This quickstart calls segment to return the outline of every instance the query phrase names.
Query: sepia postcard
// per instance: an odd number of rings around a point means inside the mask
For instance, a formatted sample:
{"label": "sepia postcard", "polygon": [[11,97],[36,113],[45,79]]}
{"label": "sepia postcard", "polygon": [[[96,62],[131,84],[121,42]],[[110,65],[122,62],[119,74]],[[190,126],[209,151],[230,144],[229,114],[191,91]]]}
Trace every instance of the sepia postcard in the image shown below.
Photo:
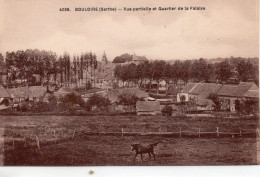
{"label": "sepia postcard", "polygon": [[171,166],[197,166],[256,165],[260,164],[259,89],[259,0],[135,0],[54,0],[1,0],[0,5],[0,166]]}

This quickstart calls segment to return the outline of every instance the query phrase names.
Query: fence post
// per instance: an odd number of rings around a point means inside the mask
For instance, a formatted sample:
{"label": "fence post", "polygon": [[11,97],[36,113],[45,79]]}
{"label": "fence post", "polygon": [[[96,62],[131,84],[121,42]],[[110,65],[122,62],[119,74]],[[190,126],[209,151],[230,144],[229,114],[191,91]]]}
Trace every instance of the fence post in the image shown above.
{"label": "fence post", "polygon": [[199,138],[200,136],[200,127],[199,129]]}
{"label": "fence post", "polygon": [[182,136],[181,131],[181,126],[180,129],[180,138]]}
{"label": "fence post", "polygon": [[27,148],[27,144],[26,137],[24,139],[24,147]]}
{"label": "fence post", "polygon": [[56,132],[54,128],[54,137],[56,137]]}
{"label": "fence post", "polygon": [[218,138],[219,136],[219,127],[217,127],[217,131],[216,131]]}
{"label": "fence post", "polygon": [[75,136],[75,132],[76,132],[74,129],[73,133],[72,138],[73,136],[73,140]]}
{"label": "fence post", "polygon": [[122,128],[122,138],[123,136],[123,132],[124,134],[123,126]]}
{"label": "fence post", "polygon": [[13,138],[13,151],[15,148],[15,142]]}
{"label": "fence post", "polygon": [[37,135],[35,135],[36,139],[36,144],[38,149],[40,150],[40,143],[39,139]]}
{"label": "fence post", "polygon": [[240,136],[242,136],[242,130],[240,128]]}

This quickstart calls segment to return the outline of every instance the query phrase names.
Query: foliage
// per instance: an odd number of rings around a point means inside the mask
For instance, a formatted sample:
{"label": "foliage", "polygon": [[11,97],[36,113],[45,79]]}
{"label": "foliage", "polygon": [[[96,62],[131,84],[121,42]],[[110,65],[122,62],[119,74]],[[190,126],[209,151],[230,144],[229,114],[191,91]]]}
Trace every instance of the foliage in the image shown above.
{"label": "foliage", "polygon": [[184,103],[186,99],[186,96],[185,95],[181,95],[180,98],[181,103]]}
{"label": "foliage", "polygon": [[128,61],[131,61],[133,56],[129,54],[125,53],[127,54],[123,54],[114,58],[113,63],[124,63]]}
{"label": "foliage", "polygon": [[244,110],[246,114],[252,114],[257,115],[259,110],[257,109],[259,109],[259,105],[258,101],[254,100],[245,100],[243,106],[244,104]]}
{"label": "foliage", "polygon": [[236,100],[235,103],[235,108],[238,112],[240,114],[251,114],[258,115],[259,111],[259,102],[256,100]]}
{"label": "foliage", "polygon": [[20,106],[20,110],[23,112],[27,112],[29,110],[29,106],[28,103],[25,102],[21,104],[23,105]]}
{"label": "foliage", "polygon": [[163,107],[162,111],[163,115],[170,116],[172,115],[172,111],[173,111],[172,107],[168,105],[167,105]]}
{"label": "foliage", "polygon": [[[6,52],[5,64],[1,64],[1,54],[0,57],[0,66],[4,65],[7,70],[8,74],[8,84],[12,84],[12,81],[19,79],[24,80],[30,84],[28,85],[41,85],[43,81],[43,77],[47,79],[48,85],[50,80],[50,75],[53,74],[54,78],[54,82],[58,81],[62,86],[64,83],[68,84],[73,83],[77,83],[80,79],[83,80],[83,70],[87,70],[90,66],[91,70],[91,77],[93,70],[97,69],[97,64],[96,55],[91,53],[83,53],[79,56],[73,56],[73,62],[69,61],[71,60],[70,54],[66,53],[58,57],[54,52],[50,51],[34,49],[27,49],[26,51],[20,50],[13,52]],[[34,75],[39,75],[40,79],[37,83]],[[71,74],[79,76],[77,78],[72,76]]]}
{"label": "foliage", "polygon": [[252,64],[248,61],[246,62],[244,60],[240,61],[237,65],[237,67],[238,79],[241,81],[246,82],[249,80],[247,79],[253,78],[254,73],[254,69]]}
{"label": "foliage", "polygon": [[60,99],[61,103],[66,104],[79,104],[80,106],[84,106],[85,102],[84,101],[81,97],[80,95],[77,95],[73,93],[70,93],[66,95]]}
{"label": "foliage", "polygon": [[122,93],[124,94],[119,95],[117,103],[118,104],[122,105],[135,106],[137,101],[139,101],[139,98],[134,95],[129,95],[131,94]]}
{"label": "foliage", "polygon": [[222,62],[221,62],[216,65],[215,72],[216,78],[222,82],[223,83],[227,81],[231,76],[232,75],[231,68],[231,67],[229,63],[230,62],[224,61]]}
{"label": "foliage", "polygon": [[100,95],[96,94],[93,94],[89,99],[86,104],[85,107],[86,110],[91,110],[93,106],[95,106],[99,109],[103,109],[105,108],[106,110],[111,103],[109,99]]}
{"label": "foliage", "polygon": [[44,102],[40,101],[35,103],[34,104],[31,109],[33,112],[38,112],[36,113],[41,112],[47,112],[52,110],[54,108],[49,106],[48,105],[48,104]]}
{"label": "foliage", "polygon": [[219,101],[219,96],[215,93],[210,93],[208,97],[208,99],[211,99],[215,104],[214,110],[215,109],[216,110],[220,110],[221,104],[220,99]]}

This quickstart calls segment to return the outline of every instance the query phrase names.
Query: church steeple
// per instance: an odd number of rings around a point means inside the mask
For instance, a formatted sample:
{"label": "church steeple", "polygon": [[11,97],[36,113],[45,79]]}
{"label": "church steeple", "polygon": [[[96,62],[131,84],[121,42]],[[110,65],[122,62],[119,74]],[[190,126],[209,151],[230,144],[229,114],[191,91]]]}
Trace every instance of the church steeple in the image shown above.
{"label": "church steeple", "polygon": [[107,64],[108,62],[105,52],[105,50],[102,58],[102,63]]}

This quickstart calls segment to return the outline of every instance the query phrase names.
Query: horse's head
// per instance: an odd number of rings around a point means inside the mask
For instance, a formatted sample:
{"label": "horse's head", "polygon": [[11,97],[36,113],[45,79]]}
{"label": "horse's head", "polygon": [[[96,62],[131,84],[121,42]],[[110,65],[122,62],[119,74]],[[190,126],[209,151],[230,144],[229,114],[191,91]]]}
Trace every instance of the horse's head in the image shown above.
{"label": "horse's head", "polygon": [[137,149],[138,144],[131,144],[132,150],[133,151]]}
{"label": "horse's head", "polygon": [[150,144],[154,149],[155,145],[156,147],[159,142],[155,142],[157,143]]}

